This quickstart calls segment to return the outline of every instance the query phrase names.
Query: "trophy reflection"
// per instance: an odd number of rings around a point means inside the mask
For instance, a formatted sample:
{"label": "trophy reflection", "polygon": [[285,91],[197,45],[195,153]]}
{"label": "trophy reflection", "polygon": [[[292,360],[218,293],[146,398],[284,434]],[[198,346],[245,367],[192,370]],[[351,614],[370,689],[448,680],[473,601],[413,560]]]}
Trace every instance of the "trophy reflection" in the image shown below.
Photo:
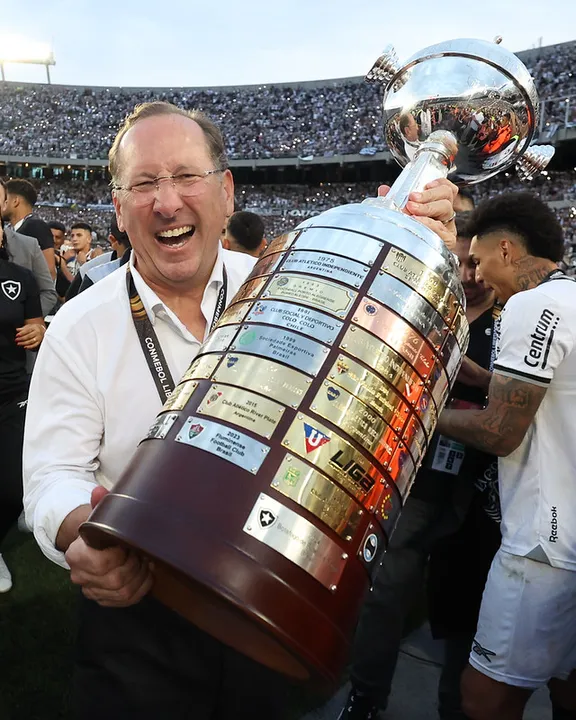
{"label": "trophy reflection", "polygon": [[399,209],[404,205],[407,191],[421,190],[426,183],[439,177],[446,177],[461,185],[479,183],[514,165],[521,180],[529,180],[546,167],[554,152],[551,146],[531,146],[538,128],[539,114],[539,100],[534,83],[525,66],[517,57],[500,46],[499,37],[495,43],[463,39],[437,44],[420,51],[401,64],[391,46],[384,51],[366,76],[367,81],[383,85],[385,137],[391,153],[403,168],[425,155],[427,161],[421,160],[419,173],[411,166],[409,176],[403,172],[394,187],[394,197],[390,196],[387,206]]}

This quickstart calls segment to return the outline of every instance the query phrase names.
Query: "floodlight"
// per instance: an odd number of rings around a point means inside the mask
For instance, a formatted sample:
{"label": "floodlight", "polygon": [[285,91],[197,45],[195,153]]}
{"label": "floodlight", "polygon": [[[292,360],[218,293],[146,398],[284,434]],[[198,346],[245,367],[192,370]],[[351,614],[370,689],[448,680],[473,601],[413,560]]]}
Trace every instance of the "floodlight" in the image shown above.
{"label": "floodlight", "polygon": [[53,52],[47,43],[38,42],[19,35],[9,34],[11,35],[0,35],[0,64],[2,81],[5,81],[4,65],[12,63],[19,64],[35,64],[45,66],[47,74],[47,80],[50,84],[50,78],[49,67],[55,65],[55,61]]}

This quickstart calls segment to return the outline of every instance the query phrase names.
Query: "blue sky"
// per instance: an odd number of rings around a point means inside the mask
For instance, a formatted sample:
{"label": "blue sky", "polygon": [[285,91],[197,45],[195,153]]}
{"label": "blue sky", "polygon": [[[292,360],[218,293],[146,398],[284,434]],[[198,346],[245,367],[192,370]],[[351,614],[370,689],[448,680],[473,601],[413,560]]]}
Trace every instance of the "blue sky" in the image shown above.
{"label": "blue sky", "polygon": [[[576,3],[563,0],[524,0],[520,3],[509,0],[483,0],[482,4],[449,0],[398,2],[366,0],[285,0],[280,2],[213,0],[137,0],[0,0],[0,35],[17,34],[52,44],[57,64],[52,70],[53,83],[138,86],[196,86],[276,82],[364,75],[383,46],[392,41],[402,57],[435,42],[460,37],[477,37],[489,40],[502,34],[506,48],[518,50],[536,46],[541,38],[544,45],[576,39]],[[44,81],[45,73],[41,67],[8,65],[5,72],[8,80]]]}

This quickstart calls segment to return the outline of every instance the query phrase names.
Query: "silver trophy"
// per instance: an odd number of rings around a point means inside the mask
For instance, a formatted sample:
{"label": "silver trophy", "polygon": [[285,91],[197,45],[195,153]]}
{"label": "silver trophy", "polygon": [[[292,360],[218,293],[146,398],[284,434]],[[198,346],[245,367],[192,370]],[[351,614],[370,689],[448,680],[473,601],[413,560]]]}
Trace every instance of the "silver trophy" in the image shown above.
{"label": "silver trophy", "polygon": [[531,146],[539,124],[539,100],[533,80],[519,58],[499,45],[498,37],[494,44],[480,40],[460,39],[433,45],[415,54],[403,64],[399,63],[393,48],[388,47],[370,70],[366,79],[384,86],[383,108],[387,142],[393,156],[404,168],[385,204],[395,210],[403,207],[410,192],[422,189],[427,182],[445,176],[461,184],[478,183],[515,164],[520,180],[530,180],[546,166],[555,152],[551,146]]}
{"label": "silver trophy", "polygon": [[527,177],[550,155],[529,146],[537,126],[538,104],[535,88],[524,66],[513,54],[487,42],[461,40],[438,45],[420,52],[401,68],[390,51],[378,61],[369,76],[385,85],[384,107],[388,141],[395,157],[405,167],[388,196],[328,210],[272,242],[230,304],[142,442],[123,478],[98,506],[81,531],[91,544],[100,546],[120,541],[155,558],[156,596],[223,642],[292,677],[336,682],[348,657],[357,615],[467,350],[469,332],[455,259],[435,233],[401,211],[410,192],[441,176],[477,183],[516,162]]}

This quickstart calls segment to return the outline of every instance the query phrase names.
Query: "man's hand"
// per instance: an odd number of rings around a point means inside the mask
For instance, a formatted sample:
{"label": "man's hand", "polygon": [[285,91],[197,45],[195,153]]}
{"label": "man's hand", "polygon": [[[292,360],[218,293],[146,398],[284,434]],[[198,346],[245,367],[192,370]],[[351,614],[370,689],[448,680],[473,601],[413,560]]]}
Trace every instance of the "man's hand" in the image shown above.
{"label": "man's hand", "polygon": [[89,547],[82,538],[78,537],[70,546],[66,554],[66,560],[70,566],[72,582],[82,587],[82,592],[88,599],[93,600],[106,607],[125,607],[138,603],[149,591],[154,583],[149,562],[134,551],[116,547],[98,550]]}
{"label": "man's hand", "polygon": [[[454,220],[454,211],[453,204],[458,192],[458,187],[446,179],[439,179],[426,184],[424,191],[420,193],[412,193],[404,211],[408,214],[438,234],[450,251],[454,252],[456,245],[456,228]],[[385,196],[389,190],[389,186],[379,186],[378,196]]]}
{"label": "man's hand", "polygon": [[43,324],[30,323],[32,324],[27,324],[17,329],[15,339],[16,345],[28,350],[33,350],[39,347],[44,337],[47,328]]}
{"label": "man's hand", "polygon": [[[118,547],[113,547],[102,550],[97,550],[88,546],[76,532],[76,537],[68,547],[65,556],[71,570],[71,581],[81,586],[83,594],[89,599],[93,600],[106,607],[126,607],[137,603],[149,592],[153,583],[150,563],[137,552]],[[107,492],[103,487],[96,487],[92,494],[91,503],[94,508]]]}

